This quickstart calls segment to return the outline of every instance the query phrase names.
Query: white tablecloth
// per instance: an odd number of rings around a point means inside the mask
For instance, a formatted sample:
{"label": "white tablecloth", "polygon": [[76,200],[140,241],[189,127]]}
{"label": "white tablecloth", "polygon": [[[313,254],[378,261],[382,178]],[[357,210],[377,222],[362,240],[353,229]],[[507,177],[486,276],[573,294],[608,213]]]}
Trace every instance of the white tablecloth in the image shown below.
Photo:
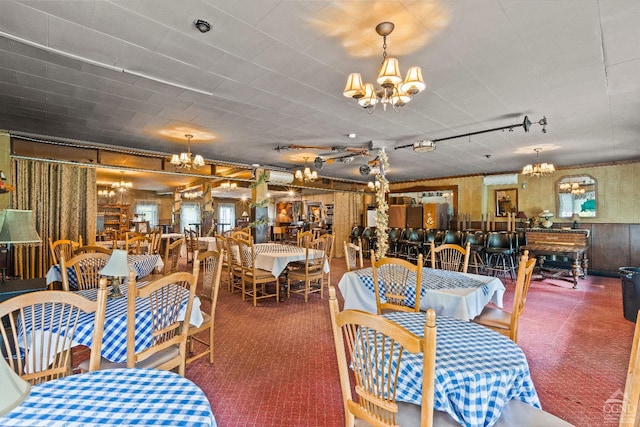
{"label": "white tablecloth", "polygon": [[87,426],[101,426],[162,425],[216,427],[216,422],[209,403],[202,390],[195,384],[189,380],[169,371],[140,369],[112,369],[71,376],[46,382],[32,387],[29,396],[17,407],[0,418],[0,425],[5,426],[53,427],[58,426],[74,427]]}
{"label": "white tablecloth", "polygon": [[[296,261],[304,261],[306,258],[305,248],[296,246],[272,243],[254,244],[254,249],[256,253],[256,267],[264,270],[271,271],[276,278],[284,271],[288,263]],[[324,273],[328,273],[330,269],[328,262],[325,257]],[[312,258],[316,253],[322,257],[322,251],[312,250],[310,254]]]}
{"label": "white tablecloth", "polygon": [[[429,308],[434,309],[438,315],[453,317],[464,320],[470,320],[477,316],[490,301],[502,308],[505,288],[501,281],[496,277],[479,275],[468,273],[445,272],[444,274],[458,280],[451,281],[449,288],[446,282],[438,281],[435,275],[443,270],[435,271],[429,268],[423,268],[422,277],[422,289],[420,303],[420,309],[425,311]],[[371,267],[345,273],[338,285],[345,301],[343,309],[356,309],[373,313],[377,312]],[[465,280],[469,282],[469,287],[464,287]]]}

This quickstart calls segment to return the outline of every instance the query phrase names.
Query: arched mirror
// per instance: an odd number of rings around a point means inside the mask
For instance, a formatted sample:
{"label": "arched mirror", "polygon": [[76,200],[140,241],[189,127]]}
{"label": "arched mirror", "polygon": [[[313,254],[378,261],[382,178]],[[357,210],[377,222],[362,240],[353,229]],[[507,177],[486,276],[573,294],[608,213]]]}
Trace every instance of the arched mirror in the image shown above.
{"label": "arched mirror", "polygon": [[581,218],[592,218],[597,216],[597,185],[596,181],[593,177],[586,175],[580,175],[578,176],[568,176],[564,177],[557,182],[558,207],[557,212],[559,218],[571,218],[575,215]]}

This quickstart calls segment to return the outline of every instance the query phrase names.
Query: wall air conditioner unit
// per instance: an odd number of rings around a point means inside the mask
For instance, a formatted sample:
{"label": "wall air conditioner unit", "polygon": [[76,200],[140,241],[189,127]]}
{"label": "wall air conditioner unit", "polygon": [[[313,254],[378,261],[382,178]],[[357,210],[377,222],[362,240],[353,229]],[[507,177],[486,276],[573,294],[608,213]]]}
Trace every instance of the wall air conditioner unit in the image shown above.
{"label": "wall air conditioner unit", "polygon": [[487,186],[497,185],[501,185],[518,184],[518,173],[514,174],[509,174],[493,175],[485,176],[483,180],[484,185]]}
{"label": "wall air conditioner unit", "polygon": [[268,182],[274,184],[288,184],[292,183],[294,179],[294,175],[288,172],[274,171],[268,171]]}

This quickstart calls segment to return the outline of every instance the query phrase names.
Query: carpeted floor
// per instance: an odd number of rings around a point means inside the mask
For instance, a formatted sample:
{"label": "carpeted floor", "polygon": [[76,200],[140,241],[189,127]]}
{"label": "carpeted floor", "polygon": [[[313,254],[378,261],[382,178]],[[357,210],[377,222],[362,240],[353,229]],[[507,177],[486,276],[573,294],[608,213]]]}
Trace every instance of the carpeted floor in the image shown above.
{"label": "carpeted floor", "polygon": [[[203,358],[187,366],[186,376],[202,388],[208,396],[219,427],[330,427],[343,425],[342,403],[329,318],[328,295],[311,294],[308,304],[298,295],[277,304],[274,299],[259,301],[258,307],[253,307],[250,301],[242,301],[238,293],[230,294],[224,284],[220,291],[216,316],[215,362],[211,365]],[[608,399],[621,399],[635,324],[623,318],[620,278],[588,277],[574,291],[568,281],[533,280],[520,326],[519,343],[527,357],[534,382],[544,409],[580,427],[617,426],[617,418],[604,408]],[[345,270],[344,259],[334,259],[332,263],[332,284],[337,285]],[[513,282],[502,279],[507,288],[503,304],[510,309],[513,295]],[[209,309],[208,302],[203,301],[203,308]]]}
{"label": "carpeted floor", "polygon": [[[249,301],[242,302],[239,294],[231,294],[221,288],[216,317],[215,363],[211,366],[203,359],[187,366],[187,376],[202,388],[208,396],[220,427],[315,426],[343,426],[343,415],[337,370],[330,327],[327,295],[321,300],[316,293],[306,305],[298,295],[280,303],[264,299],[255,309]],[[528,359],[534,382],[544,409],[578,426],[607,426],[603,406],[624,384],[634,325],[623,318],[619,278],[589,277],[580,281],[579,290],[571,289],[569,281],[533,281],[520,327],[520,344]],[[336,286],[345,270],[343,259],[334,259],[332,266],[332,283]],[[503,280],[507,287],[504,307],[511,307],[513,286],[510,280]]]}

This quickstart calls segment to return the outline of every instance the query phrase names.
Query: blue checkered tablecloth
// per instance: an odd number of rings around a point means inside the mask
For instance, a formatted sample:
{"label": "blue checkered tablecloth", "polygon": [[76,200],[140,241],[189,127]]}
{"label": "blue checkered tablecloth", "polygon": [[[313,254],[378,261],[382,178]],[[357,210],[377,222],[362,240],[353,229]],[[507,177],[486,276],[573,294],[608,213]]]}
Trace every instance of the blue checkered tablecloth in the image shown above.
{"label": "blue checkered tablecloth", "polygon": [[[420,297],[425,298],[427,290],[466,288],[480,288],[486,296],[489,292],[489,288],[486,283],[464,276],[457,272],[427,268],[425,267],[422,272],[422,284]],[[372,292],[376,292],[373,278],[373,272],[371,268],[367,268],[354,271],[364,286]],[[415,306],[415,297],[416,277],[414,273],[409,273],[408,284],[405,297],[408,305],[412,307]],[[385,287],[381,277],[379,286],[380,290],[380,297],[382,301],[386,301]]]}
{"label": "blue checkered tablecloth", "polygon": [[[127,255],[127,259],[131,269],[134,269],[136,273],[136,278],[142,278],[152,273],[155,267],[162,267],[163,263],[160,255],[146,255]],[[47,273],[46,278],[47,284],[57,281],[61,281],[61,274],[59,265],[53,265]],[[68,268],[69,286],[70,290],[78,290],[77,282],[78,280],[74,268]]]}
{"label": "blue checkered tablecloth", "polygon": [[0,418],[0,425],[5,426],[51,427],[58,426],[72,427],[87,426],[131,426],[135,425],[154,426],[216,426],[216,422],[209,403],[202,390],[195,384],[189,380],[169,371],[138,369],[111,369],[78,375],[74,375],[33,386],[29,395],[20,405]]}
{"label": "blue checkered tablecloth", "polygon": [[[509,339],[495,332],[476,324],[446,317],[437,317],[437,328],[435,398],[434,409],[442,411],[446,411],[458,422],[465,426],[492,426],[500,416],[503,408],[509,400],[516,399],[539,408],[540,404],[530,373],[527,361],[521,349]],[[402,366],[398,381],[397,400],[418,404],[421,404],[421,388],[423,368],[423,353],[415,354],[404,352]],[[399,324],[419,336],[423,336],[426,313],[422,312],[412,313],[393,312],[382,315]]]}

